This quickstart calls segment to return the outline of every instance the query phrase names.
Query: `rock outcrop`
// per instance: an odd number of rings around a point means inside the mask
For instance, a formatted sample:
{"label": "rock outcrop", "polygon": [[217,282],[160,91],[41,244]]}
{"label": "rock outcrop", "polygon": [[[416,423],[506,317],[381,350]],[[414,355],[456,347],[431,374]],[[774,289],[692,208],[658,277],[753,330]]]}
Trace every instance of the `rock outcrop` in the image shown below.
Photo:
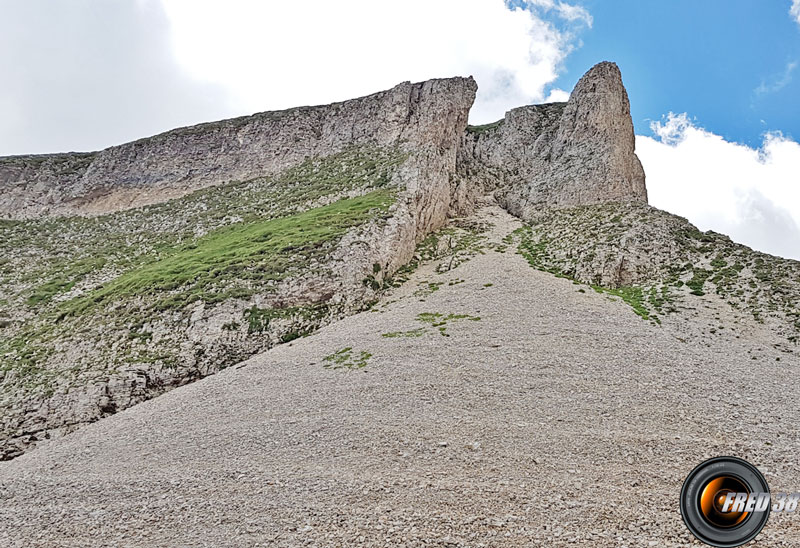
{"label": "rock outcrop", "polygon": [[618,67],[612,63],[604,62],[595,66],[581,78],[567,102],[522,107],[509,111],[503,120],[489,125],[470,128],[464,137],[460,166],[461,173],[476,184],[495,190],[500,203],[512,213],[526,219],[534,218],[539,211],[555,207],[566,207],[611,202],[647,202],[644,171],[634,152],[635,140],[629,102]]}
{"label": "rock outcrop", "polygon": [[[435,209],[436,224],[448,210],[466,212],[475,196],[493,190],[502,204],[516,215],[529,219],[540,209],[622,201],[647,202],[644,171],[634,151],[634,134],[629,102],[617,65],[605,61],[592,68],[579,81],[567,102],[519,107],[508,112],[504,119],[490,125],[462,128],[477,87],[472,79],[454,78],[413,84],[406,82],[387,91],[331,105],[298,108],[191,126],[97,152],[0,158],[0,217],[14,219],[82,214],[102,214],[169,200],[206,187],[278,173],[310,158],[331,155],[353,145],[386,146],[396,144],[423,157],[423,149],[447,157],[448,166],[437,166],[438,175],[453,179],[452,203],[441,202]],[[423,169],[414,185],[424,194],[430,190]],[[448,170],[458,147],[458,177]],[[454,139],[462,141],[454,148]]]}
{"label": "rock outcrop", "polygon": [[260,113],[254,115],[182,128],[96,152],[0,158],[0,217],[18,219],[49,215],[102,214],[164,201],[203,188],[230,181],[251,179],[280,172],[309,158],[333,154],[353,145],[387,146],[398,143],[408,150],[428,149],[453,154],[478,87],[472,78],[451,78],[415,83],[405,82],[389,90],[334,104]]}
{"label": "rock outcrop", "polygon": [[[457,78],[400,84],[390,90],[339,103],[259,114],[184,128],[96,152],[0,158],[0,217],[14,219],[82,214],[102,214],[169,200],[206,187],[278,173],[307,159],[333,154],[353,145],[387,146],[398,142],[406,151],[440,151],[452,164],[453,140],[460,137],[457,186],[452,189],[453,204],[438,205],[437,220],[449,209],[467,211],[472,198],[486,190],[495,190],[502,205],[519,216],[530,218],[538,209],[621,201],[647,202],[644,171],[634,152],[634,134],[629,102],[617,65],[604,61],[591,69],[579,80],[568,102],[518,107],[508,112],[503,120],[463,131],[464,117],[474,99],[476,85],[472,79]],[[417,181],[420,192],[428,192],[424,176]],[[437,174],[452,177],[439,166]]]}
{"label": "rock outcrop", "polygon": [[[5,217],[41,217],[7,222],[2,244],[5,303],[0,309],[0,457],[11,458],[30,446],[204,376],[368,306],[397,269],[409,261],[419,240],[444,224],[451,210],[467,208],[455,177],[457,152],[477,87],[472,78],[453,78],[401,85],[367,97],[321,107],[309,107],[186,128],[92,154],[53,155],[4,159],[0,199]],[[236,258],[239,248],[262,247],[263,253]],[[183,269],[199,266],[198,274],[175,283]],[[287,240],[275,249],[260,244],[272,236]],[[287,219],[290,226],[269,224],[272,219]],[[164,259],[174,261],[167,271],[159,272]],[[104,213],[92,218],[74,217],[79,213]]]}
{"label": "rock outcrop", "polygon": [[647,200],[642,169],[633,151],[634,138],[627,97],[616,65],[602,62],[583,77],[567,103],[523,107],[510,111],[502,122],[468,129],[466,121],[478,87],[470,77],[401,84],[387,91],[331,105],[291,109],[184,128],[98,152],[0,158],[0,276],[5,293],[0,302],[0,457],[11,458],[42,439],[56,436],[221,369],[370,305],[414,256],[415,246],[453,216],[469,213],[480,196],[492,192],[506,209],[528,220],[542,209],[594,203]]}

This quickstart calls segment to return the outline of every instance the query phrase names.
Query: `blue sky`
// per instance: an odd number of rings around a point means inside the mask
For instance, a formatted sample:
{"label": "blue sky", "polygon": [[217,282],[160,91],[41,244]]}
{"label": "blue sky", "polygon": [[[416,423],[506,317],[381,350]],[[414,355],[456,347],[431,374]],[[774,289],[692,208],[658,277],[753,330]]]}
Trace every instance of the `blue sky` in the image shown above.
{"label": "blue sky", "polygon": [[648,120],[658,120],[667,112],[686,113],[695,118],[698,124],[728,140],[759,147],[764,131],[780,131],[788,137],[800,138],[800,27],[789,15],[790,2],[778,0],[676,0],[664,1],[620,0],[583,0],[579,3],[592,15],[593,26],[578,33],[581,44],[569,55],[564,64],[565,70],[555,82],[556,86],[569,91],[587,69],[601,59],[613,60],[620,66],[631,100],[634,123],[638,134],[651,134]]}

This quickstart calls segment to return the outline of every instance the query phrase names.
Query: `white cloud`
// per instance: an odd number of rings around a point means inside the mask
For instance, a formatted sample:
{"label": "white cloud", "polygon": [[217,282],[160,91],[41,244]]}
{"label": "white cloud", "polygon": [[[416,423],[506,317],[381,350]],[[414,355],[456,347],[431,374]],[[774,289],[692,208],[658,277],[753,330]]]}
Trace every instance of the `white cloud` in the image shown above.
{"label": "white cloud", "polygon": [[343,100],[388,88],[402,81],[472,74],[480,85],[479,95],[470,116],[473,123],[495,121],[510,108],[565,96],[560,90],[550,90],[566,57],[577,45],[577,33],[592,23],[585,9],[562,0],[435,0],[359,0],[288,2],[255,2],[247,0],[119,0],[112,2],[73,0],[68,3],[25,2],[9,3],[0,19],[0,72],[4,77],[0,92],[0,155],[98,149],[184,125],[260,111]]}
{"label": "white cloud", "polygon": [[792,61],[787,63],[782,73],[778,76],[772,78],[770,82],[762,81],[760,85],[754,90],[757,95],[772,93],[779,91],[788,85],[792,79],[792,74],[798,65],[798,61]]}
{"label": "white cloud", "polygon": [[656,137],[636,136],[637,152],[645,168],[650,203],[659,208],[684,216],[703,230],[711,229],[729,235],[734,240],[769,253],[800,260],[800,144],[779,134],[767,134],[760,149],[726,141],[721,137],[696,126],[685,113],[677,115],[671,113],[662,121],[651,124]]}
{"label": "white cloud", "polygon": [[789,12],[792,17],[797,21],[798,25],[800,25],[800,0],[793,0]]}
{"label": "white cloud", "polygon": [[[543,0],[511,6],[502,0],[398,0],[379,2],[368,0],[285,2],[252,2],[244,0],[230,0],[224,3],[208,0],[162,0],[172,26],[173,46],[180,64],[196,77],[225,86],[243,112],[280,109],[305,104],[320,104],[367,94],[407,80],[413,81],[457,75],[473,75],[481,88],[470,118],[474,124],[498,120],[509,108],[545,100],[548,86],[555,80],[562,62],[574,45],[574,30],[591,23],[591,16],[582,8],[567,3]],[[542,17],[550,11],[568,23],[566,31]]]}
{"label": "white cloud", "polygon": [[73,0],[69,2],[4,2],[0,22],[0,155],[77,150],[94,150],[191,123],[230,116],[224,90],[220,86],[191,80],[175,63],[171,53],[168,20],[157,0],[98,2],[92,0]]}
{"label": "white cloud", "polygon": [[593,19],[590,13],[584,7],[577,5],[572,5],[565,2],[552,0],[522,0],[521,4],[528,6],[533,6],[541,8],[546,11],[555,11],[561,17],[568,21],[579,22],[584,24],[591,28],[593,23]]}
{"label": "white cloud", "polygon": [[565,102],[570,98],[570,93],[566,91],[559,88],[552,88],[544,101],[545,103],[558,102]]}

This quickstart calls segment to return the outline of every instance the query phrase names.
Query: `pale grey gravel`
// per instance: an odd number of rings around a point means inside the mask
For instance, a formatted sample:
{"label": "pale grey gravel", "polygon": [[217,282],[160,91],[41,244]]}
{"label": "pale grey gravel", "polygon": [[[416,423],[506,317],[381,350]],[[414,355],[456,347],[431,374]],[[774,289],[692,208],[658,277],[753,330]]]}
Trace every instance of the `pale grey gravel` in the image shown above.
{"label": "pale grey gravel", "polygon": [[[705,320],[703,308],[657,327],[637,317],[627,305],[532,268],[511,249],[505,253],[488,250],[450,272],[435,275],[430,265],[375,309],[333,324],[312,336],[272,350],[245,363],[112,416],[0,466],[0,547],[60,546],[686,546],[694,543],[678,516],[678,496],[683,479],[694,466],[709,457],[729,454],[745,457],[763,470],[773,490],[800,491],[797,355],[771,351],[769,334],[746,322],[733,326],[741,336],[709,339],[690,335]],[[774,516],[753,546],[797,546],[800,542],[800,514]],[[433,329],[420,338],[384,338],[381,333],[416,329],[420,312],[471,314],[482,320],[449,322],[445,338]],[[364,370],[324,369],[323,357],[345,347],[374,354]],[[518,225],[497,207],[482,212],[496,224],[490,237],[496,242]],[[412,292],[422,281],[444,281],[442,287],[422,300]],[[747,353],[758,347],[758,360]]]}

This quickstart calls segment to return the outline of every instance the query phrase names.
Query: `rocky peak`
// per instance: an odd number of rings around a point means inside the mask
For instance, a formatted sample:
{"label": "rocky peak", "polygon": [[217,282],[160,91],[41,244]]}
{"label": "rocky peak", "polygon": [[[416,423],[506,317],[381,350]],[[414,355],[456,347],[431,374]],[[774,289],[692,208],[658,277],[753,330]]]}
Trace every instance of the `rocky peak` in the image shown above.
{"label": "rocky peak", "polygon": [[370,306],[386,287],[399,284],[406,266],[418,263],[417,245],[455,216],[470,213],[483,193],[492,192],[509,211],[525,218],[556,207],[614,201],[646,201],[644,174],[633,150],[634,139],[627,98],[616,66],[607,63],[596,66],[581,81],[568,102],[516,108],[497,123],[468,129],[467,118],[478,88],[472,78],[452,78],[400,84],[388,90],[340,103],[270,112],[178,129],[94,153],[0,158],[0,217],[21,219],[15,223],[0,223],[0,272],[6,300],[0,312],[0,407],[9,410],[0,415],[0,458],[11,458],[43,438],[52,437],[229,366],[273,346],[309,334],[320,326]]}
{"label": "rocky peak", "polygon": [[[437,79],[416,83],[404,82],[388,90],[344,102],[265,113],[178,129],[94,153],[0,158],[0,217],[17,219],[44,216],[103,214],[173,199],[200,189],[234,180],[245,180],[276,174],[311,158],[329,156],[353,145],[396,146],[425,161],[417,176],[408,178],[409,189],[422,198],[429,221],[423,222],[417,236],[431,227],[440,225],[447,214],[467,212],[478,195],[491,190],[510,212],[527,219],[548,208],[610,202],[647,200],[644,172],[634,152],[634,135],[629,103],[618,66],[605,61],[593,67],[578,82],[568,102],[525,106],[509,111],[501,122],[464,129],[478,87],[472,77]],[[450,179],[452,188],[442,189],[441,181]]]}
{"label": "rocky peak", "polygon": [[604,62],[593,67],[579,80],[566,105],[552,145],[551,162],[581,160],[586,177],[578,193],[578,201],[593,203],[605,201],[647,201],[644,170],[634,152],[635,140],[628,96],[624,86],[619,68],[614,63]]}
{"label": "rocky peak", "polygon": [[635,139],[628,98],[617,65],[604,61],[589,70],[577,84],[568,102],[526,106],[509,111],[503,120],[489,125],[468,128],[464,141],[460,170],[462,175],[487,189],[496,189],[497,198],[509,211],[527,220],[550,208],[610,202],[647,202],[644,171],[634,152]]}

